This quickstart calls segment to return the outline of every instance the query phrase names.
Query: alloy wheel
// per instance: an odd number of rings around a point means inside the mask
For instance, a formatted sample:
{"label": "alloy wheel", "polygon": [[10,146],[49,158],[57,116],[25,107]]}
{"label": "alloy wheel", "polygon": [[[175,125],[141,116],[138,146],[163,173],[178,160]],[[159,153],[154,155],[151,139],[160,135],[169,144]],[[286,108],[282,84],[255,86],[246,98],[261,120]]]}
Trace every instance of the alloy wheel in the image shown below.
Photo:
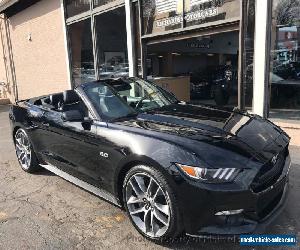
{"label": "alloy wheel", "polygon": [[24,169],[29,169],[31,162],[32,155],[31,150],[31,146],[28,137],[24,131],[22,130],[20,130],[16,133],[15,138],[15,144],[17,157],[19,162]]}
{"label": "alloy wheel", "polygon": [[128,211],[132,219],[135,224],[142,232],[148,236],[153,238],[157,238],[163,236],[167,231],[169,227],[170,223],[170,208],[169,199],[167,195],[163,190],[156,180],[152,177],[144,173],[137,173],[132,176],[128,181],[126,185],[126,200]]}

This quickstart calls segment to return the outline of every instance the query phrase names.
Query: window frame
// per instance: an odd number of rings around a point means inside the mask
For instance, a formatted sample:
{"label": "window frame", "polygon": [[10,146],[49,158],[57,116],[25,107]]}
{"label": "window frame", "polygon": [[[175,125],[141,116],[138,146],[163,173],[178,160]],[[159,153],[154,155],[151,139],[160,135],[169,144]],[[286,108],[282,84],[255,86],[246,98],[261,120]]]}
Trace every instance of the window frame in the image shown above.
{"label": "window frame", "polygon": [[[100,6],[94,8],[94,0],[90,0],[90,10],[84,12],[73,16],[72,17],[65,18],[66,32],[69,62],[69,66],[70,70],[69,73],[71,81],[71,87],[74,88],[74,82],[72,74],[72,53],[70,36],[69,31],[69,26],[73,24],[91,18],[91,32],[92,36],[93,56],[94,61],[95,79],[99,81],[99,68],[97,43],[96,30],[96,18],[97,16],[112,10],[122,7],[125,9],[125,0],[116,0],[110,3]],[[67,17],[67,12],[65,0],[63,0],[63,5],[65,16]]]}

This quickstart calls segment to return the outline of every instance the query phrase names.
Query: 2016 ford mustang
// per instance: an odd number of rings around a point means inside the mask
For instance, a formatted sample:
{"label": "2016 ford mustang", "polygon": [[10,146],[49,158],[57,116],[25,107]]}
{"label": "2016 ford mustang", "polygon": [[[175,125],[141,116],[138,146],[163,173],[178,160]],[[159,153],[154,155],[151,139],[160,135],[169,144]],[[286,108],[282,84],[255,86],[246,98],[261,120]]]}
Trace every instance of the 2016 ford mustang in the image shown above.
{"label": "2016 ford mustang", "polygon": [[202,235],[233,235],[263,230],[282,210],[287,196],[290,161],[288,146],[290,138],[278,127],[266,119],[242,111],[201,105],[193,105],[178,101],[172,94],[148,81],[136,78],[128,78],[113,80],[104,80],[83,84],[72,90],[22,101],[12,107],[9,115],[18,160],[23,170],[30,173],[42,167],[83,188],[121,207],[125,208],[134,227],[146,238],[157,241],[184,233],[195,236]]}

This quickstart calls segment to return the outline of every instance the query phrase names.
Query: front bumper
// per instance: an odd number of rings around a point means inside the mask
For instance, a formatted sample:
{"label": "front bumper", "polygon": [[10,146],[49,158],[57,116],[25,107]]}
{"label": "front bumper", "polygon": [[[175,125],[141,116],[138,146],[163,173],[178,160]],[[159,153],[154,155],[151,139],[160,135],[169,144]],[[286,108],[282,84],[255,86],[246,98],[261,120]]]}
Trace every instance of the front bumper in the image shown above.
{"label": "front bumper", "polygon": [[[268,226],[283,210],[288,196],[289,186],[289,172],[291,164],[290,156],[287,156],[285,164],[282,174],[275,184],[271,186],[262,192],[256,193],[250,190],[238,191],[220,191],[206,190],[193,187],[189,184],[181,189],[181,200],[183,200],[182,208],[184,219],[184,223],[186,234],[192,236],[202,236],[209,235],[228,236],[252,233],[261,233],[265,231]],[[216,212],[228,210],[238,210],[243,209],[243,213],[232,215],[216,215]],[[189,191],[189,195],[185,194]]]}

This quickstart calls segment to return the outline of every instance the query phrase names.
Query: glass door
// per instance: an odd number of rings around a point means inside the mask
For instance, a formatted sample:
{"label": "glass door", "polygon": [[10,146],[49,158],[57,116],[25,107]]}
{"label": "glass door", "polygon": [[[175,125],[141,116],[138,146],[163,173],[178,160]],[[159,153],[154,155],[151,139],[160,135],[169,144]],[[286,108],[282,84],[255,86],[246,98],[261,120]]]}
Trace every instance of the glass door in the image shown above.
{"label": "glass door", "polygon": [[71,59],[71,70],[72,78],[74,86],[77,86],[82,83],[92,81],[96,79],[95,76],[94,64],[93,47],[91,27],[91,17],[86,19],[72,24],[68,26],[69,43]]}
{"label": "glass door", "polygon": [[300,43],[300,17],[299,6],[300,2],[297,0],[292,1],[288,0],[273,0],[272,20],[271,39],[270,77],[270,117],[274,119],[281,119],[292,120],[300,124]]}
{"label": "glass door", "polygon": [[101,79],[114,78],[125,77],[129,75],[129,70],[127,48],[127,41],[126,20],[125,7],[123,6],[95,16],[96,49],[98,64],[98,78]]}

